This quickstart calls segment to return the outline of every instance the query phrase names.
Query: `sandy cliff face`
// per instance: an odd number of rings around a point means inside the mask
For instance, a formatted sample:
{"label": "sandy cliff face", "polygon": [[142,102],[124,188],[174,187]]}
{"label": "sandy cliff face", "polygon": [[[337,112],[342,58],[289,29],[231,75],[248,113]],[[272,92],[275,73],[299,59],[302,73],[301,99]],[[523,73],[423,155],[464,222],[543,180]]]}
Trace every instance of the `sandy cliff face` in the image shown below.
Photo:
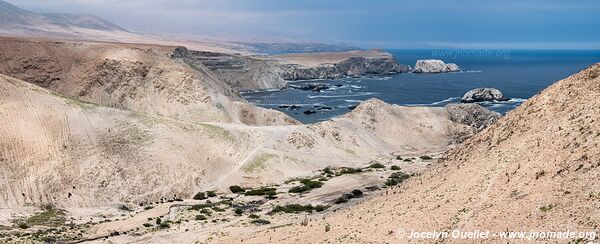
{"label": "sandy cliff face", "polygon": [[[310,220],[308,226],[295,225],[257,233],[222,238],[221,242],[244,240],[244,243],[259,243],[267,240],[282,243],[307,242],[408,242],[406,238],[398,239],[399,229],[403,229],[407,235],[410,231],[456,230],[525,231],[533,230],[548,231],[597,231],[600,221],[598,190],[600,186],[600,152],[598,142],[600,123],[598,100],[600,76],[600,63],[553,85],[514,110],[494,124],[447,153],[434,167],[377,197],[357,206],[321,219]],[[452,243],[461,240],[444,240]],[[560,241],[575,241],[575,239],[566,239]],[[543,242],[548,240],[536,239]]]}
{"label": "sandy cliff face", "polygon": [[296,124],[296,121],[277,111],[248,106],[238,92],[203,65],[192,66],[180,60],[174,60],[170,56],[176,48],[159,46],[77,42],[31,41],[21,39],[3,38],[0,44],[0,72],[44,87],[66,96],[101,105],[131,110],[151,115],[165,116],[177,119],[195,122],[203,121],[244,123],[251,124]]}

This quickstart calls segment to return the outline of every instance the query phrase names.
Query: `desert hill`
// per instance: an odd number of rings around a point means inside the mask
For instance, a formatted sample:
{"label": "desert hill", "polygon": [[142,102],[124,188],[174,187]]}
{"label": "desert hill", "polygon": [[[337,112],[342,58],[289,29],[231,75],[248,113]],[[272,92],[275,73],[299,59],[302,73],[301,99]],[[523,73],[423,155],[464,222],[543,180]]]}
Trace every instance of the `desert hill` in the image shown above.
{"label": "desert hill", "polygon": [[65,42],[45,40],[27,40],[23,38],[0,38],[0,73],[27,81],[66,96],[101,105],[131,110],[151,115],[165,116],[195,122],[230,122],[267,125],[272,124],[297,124],[295,120],[277,111],[264,109],[248,105],[234,89],[202,65],[191,66],[172,55],[176,47],[167,46],[88,42]]}
{"label": "desert hill", "polygon": [[[600,186],[600,154],[598,143],[600,124],[600,109],[598,102],[600,75],[600,64],[595,64],[587,69],[558,82],[543,91],[486,129],[455,148],[450,150],[430,169],[408,180],[399,187],[390,189],[381,195],[349,209],[321,218],[310,220],[306,226],[295,224],[249,234],[226,233],[218,242],[225,243],[243,240],[244,243],[262,243],[266,242],[283,243],[314,242],[373,243],[403,243],[409,241],[397,236],[412,231],[450,231],[456,229],[464,230],[517,231],[539,230],[544,231],[597,231],[600,225],[600,201],[598,197]],[[437,240],[453,242],[458,240]]]}
{"label": "desert hill", "polygon": [[201,189],[223,189],[232,184],[255,186],[280,182],[289,178],[305,175],[328,166],[366,165],[373,157],[391,152],[414,153],[426,153],[444,151],[459,138],[474,133],[471,127],[451,121],[448,112],[443,108],[395,107],[377,100],[368,101],[347,117],[312,125],[260,126],[226,123],[200,123],[106,107],[77,100],[3,75],[0,79],[2,121],[0,147],[3,181],[0,197],[1,205],[14,207],[30,204],[53,204],[59,206],[97,206],[114,204],[120,202],[136,204],[178,197],[187,197]]}

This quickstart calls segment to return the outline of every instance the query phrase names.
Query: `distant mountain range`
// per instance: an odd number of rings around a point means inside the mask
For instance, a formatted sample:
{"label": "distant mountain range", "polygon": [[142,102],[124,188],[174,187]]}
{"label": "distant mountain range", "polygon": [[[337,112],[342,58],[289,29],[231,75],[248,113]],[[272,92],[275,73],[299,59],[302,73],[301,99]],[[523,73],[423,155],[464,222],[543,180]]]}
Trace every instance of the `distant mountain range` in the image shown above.
{"label": "distant mountain range", "polygon": [[186,46],[193,50],[206,50],[230,53],[249,53],[272,54],[301,53],[324,52],[356,50],[357,48],[352,46],[311,42],[298,43],[294,42],[247,42],[231,40],[213,40],[203,37],[178,36],[164,33],[137,33],[129,31],[112,22],[91,14],[53,13],[38,13],[22,9],[8,2],[0,0],[0,36],[40,37],[45,38],[98,40],[104,41],[142,43],[148,43],[179,46]]}
{"label": "distant mountain range", "polygon": [[45,36],[77,36],[88,31],[115,32],[128,32],[127,30],[109,21],[90,14],[79,14],[57,13],[41,14],[25,10],[7,2],[0,0],[0,34],[7,34]]}

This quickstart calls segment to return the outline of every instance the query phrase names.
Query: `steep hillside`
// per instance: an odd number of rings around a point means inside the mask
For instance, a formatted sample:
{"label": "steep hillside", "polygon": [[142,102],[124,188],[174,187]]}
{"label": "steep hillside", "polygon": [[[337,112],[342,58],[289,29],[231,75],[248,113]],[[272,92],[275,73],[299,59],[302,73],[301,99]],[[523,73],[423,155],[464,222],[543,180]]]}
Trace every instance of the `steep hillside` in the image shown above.
{"label": "steep hillside", "polygon": [[[457,229],[468,231],[480,230],[501,231],[598,231],[600,224],[600,149],[598,145],[600,133],[600,108],[598,98],[600,91],[600,63],[551,86],[510,113],[491,126],[450,151],[432,168],[419,175],[408,180],[399,187],[388,190],[380,196],[349,209],[323,218],[310,220],[307,226],[294,225],[256,233],[223,237],[218,241],[224,243],[242,240],[246,243],[263,243],[267,241],[280,243],[315,242],[323,243],[332,242],[366,243],[373,242],[408,242],[405,235],[413,231],[451,231]],[[537,241],[564,242],[578,238],[565,239],[537,239]],[[460,240],[446,240],[452,242]]]}
{"label": "steep hillside", "polygon": [[151,115],[167,116],[172,118],[196,122],[200,121],[227,122],[267,125],[272,124],[293,124],[298,123],[282,113],[249,105],[241,98],[237,92],[203,65],[190,66],[182,60],[170,57],[176,47],[164,46],[82,42],[62,42],[39,40],[27,40],[20,38],[0,38],[0,73],[24,80],[51,90],[63,95],[105,106],[127,109]]}

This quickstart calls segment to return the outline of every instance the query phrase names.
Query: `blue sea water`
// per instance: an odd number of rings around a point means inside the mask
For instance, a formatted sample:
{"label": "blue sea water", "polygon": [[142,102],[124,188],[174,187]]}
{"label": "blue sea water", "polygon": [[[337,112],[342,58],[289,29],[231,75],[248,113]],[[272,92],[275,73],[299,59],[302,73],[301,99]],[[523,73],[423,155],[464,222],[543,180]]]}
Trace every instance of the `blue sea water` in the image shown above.
{"label": "blue sea water", "polygon": [[[524,101],[555,82],[581,70],[596,62],[600,62],[600,50],[526,50],[476,51],[454,50],[386,50],[394,55],[400,63],[413,66],[418,59],[438,59],[458,64],[466,72],[435,74],[403,74],[379,77],[349,78],[334,80],[306,81],[293,82],[294,84],[313,83],[326,83],[335,87],[331,89],[317,92],[288,89],[273,91],[260,91],[243,93],[244,97],[250,102],[262,107],[276,109],[289,115],[304,123],[312,123],[325,120],[352,111],[348,108],[371,98],[377,98],[392,104],[412,106],[443,106],[449,103],[459,102],[464,93],[474,88],[491,87],[500,89],[511,100],[506,102],[489,102],[480,104],[490,109],[503,114],[517,107]],[[330,107],[331,109],[318,110],[314,115],[302,113],[316,105]],[[303,107],[295,110],[280,107],[280,105],[295,105]]]}

